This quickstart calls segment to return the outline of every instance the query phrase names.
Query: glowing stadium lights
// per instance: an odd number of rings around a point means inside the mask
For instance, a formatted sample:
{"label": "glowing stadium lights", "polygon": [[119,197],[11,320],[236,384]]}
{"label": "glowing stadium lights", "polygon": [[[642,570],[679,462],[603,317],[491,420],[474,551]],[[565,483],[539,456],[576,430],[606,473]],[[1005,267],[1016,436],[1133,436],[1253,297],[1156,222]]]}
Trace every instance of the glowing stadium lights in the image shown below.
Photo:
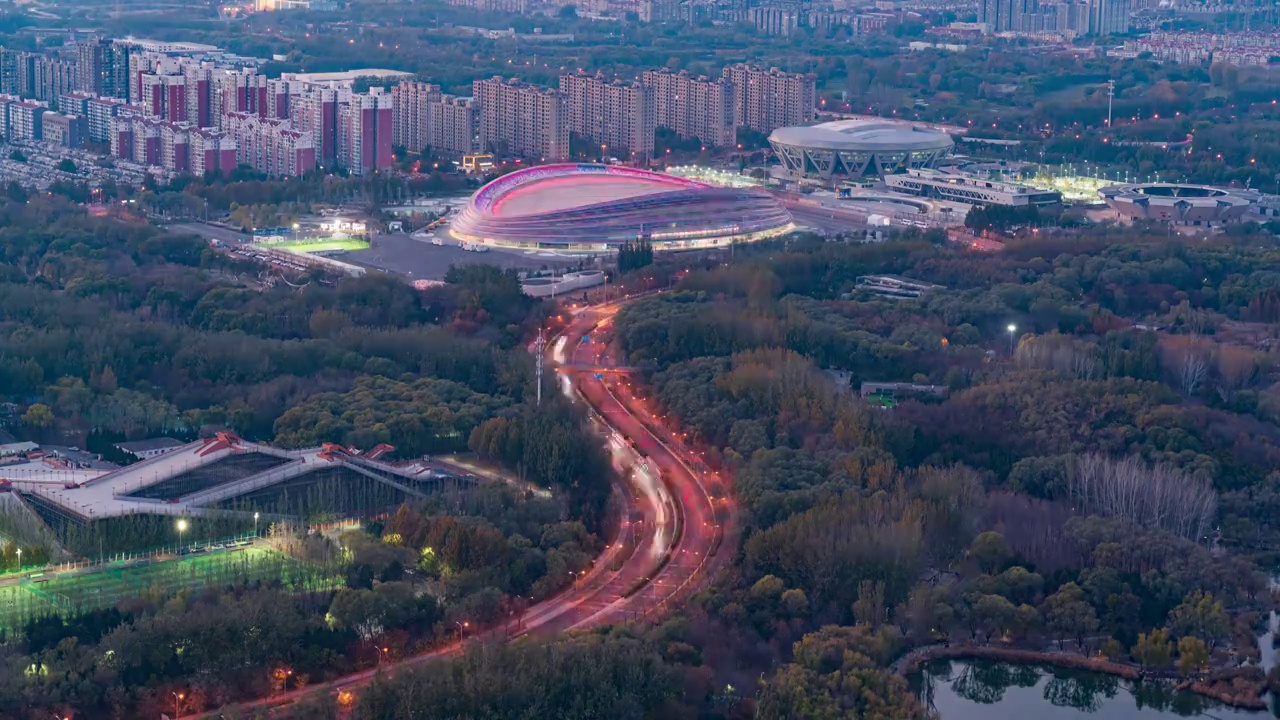
{"label": "glowing stadium lights", "polygon": [[648,238],[660,250],[713,247],[736,241],[751,241],[783,234],[795,227],[789,213],[774,197],[753,188],[718,187],[696,180],[622,166],[566,163],[524,169],[504,176],[481,188],[452,223],[449,231],[458,241],[523,249],[556,249],[568,252],[609,252],[635,239]]}

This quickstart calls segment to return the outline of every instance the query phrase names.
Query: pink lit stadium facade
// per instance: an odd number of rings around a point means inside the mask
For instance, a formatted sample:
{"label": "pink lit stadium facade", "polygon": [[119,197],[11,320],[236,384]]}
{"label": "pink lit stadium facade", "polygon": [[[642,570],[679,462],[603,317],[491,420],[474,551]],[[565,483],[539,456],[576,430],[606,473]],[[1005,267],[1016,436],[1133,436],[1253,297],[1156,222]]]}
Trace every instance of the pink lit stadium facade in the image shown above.
{"label": "pink lit stadium facade", "polygon": [[525,169],[500,177],[479,190],[449,227],[453,237],[461,241],[517,249],[539,249],[578,253],[611,252],[630,241],[646,237],[658,250],[690,250],[761,240],[789,233],[795,226],[788,210],[766,192],[755,189],[717,187],[687,179],[622,166],[587,164],[554,164]]}

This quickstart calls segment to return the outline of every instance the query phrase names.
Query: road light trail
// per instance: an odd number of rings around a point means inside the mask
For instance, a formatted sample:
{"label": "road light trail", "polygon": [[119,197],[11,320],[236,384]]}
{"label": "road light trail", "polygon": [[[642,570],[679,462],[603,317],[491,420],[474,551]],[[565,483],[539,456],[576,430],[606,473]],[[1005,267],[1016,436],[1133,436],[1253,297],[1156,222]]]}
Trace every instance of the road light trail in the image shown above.
{"label": "road light trail", "polygon": [[[617,376],[569,368],[560,370],[564,391],[585,401],[609,435],[616,457],[634,465],[639,459],[654,466],[646,471],[620,474],[628,481],[615,488],[623,500],[614,539],[588,569],[562,592],[531,607],[511,622],[469,638],[468,642],[505,640],[530,634],[543,635],[662,616],[713,574],[724,528],[714,499],[686,443],[628,392],[620,395],[606,383],[617,383]],[[456,642],[433,651],[389,663],[323,684],[240,705],[240,709],[282,710],[302,700],[340,691],[346,692],[370,682],[379,672],[388,675],[432,660],[461,654],[467,645]],[[569,347],[566,365],[590,367],[609,365],[603,344],[596,338],[583,343],[584,335],[609,332],[620,303],[581,311],[551,344],[552,361]],[[218,716],[217,711],[193,717]]]}

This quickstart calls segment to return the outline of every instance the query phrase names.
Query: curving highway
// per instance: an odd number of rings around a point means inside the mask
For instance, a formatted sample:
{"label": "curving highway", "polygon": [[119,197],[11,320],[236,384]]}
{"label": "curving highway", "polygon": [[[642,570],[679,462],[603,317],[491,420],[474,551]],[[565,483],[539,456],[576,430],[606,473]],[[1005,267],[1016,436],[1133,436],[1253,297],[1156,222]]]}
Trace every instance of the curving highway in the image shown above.
{"label": "curving highway", "polygon": [[[612,320],[621,303],[581,310],[549,348],[546,359],[557,371],[561,390],[577,401],[589,405],[591,420],[609,439],[609,446],[623,482],[615,488],[620,511],[612,542],[581,577],[559,594],[530,607],[504,625],[479,634],[482,641],[500,641],[534,633],[541,635],[659,617],[689,597],[724,560],[718,551],[734,510],[715,474],[706,471],[696,452],[646,407],[646,402],[633,392],[624,374],[602,372],[616,363],[608,349]],[[342,692],[355,692],[380,672],[389,674],[431,659],[459,654],[466,642],[457,642],[430,652],[389,663],[325,683],[236,706],[241,709],[271,710],[280,714],[299,701]],[[218,717],[220,711],[190,717]]]}
{"label": "curving highway", "polygon": [[594,414],[613,434],[615,444],[622,445],[639,472],[633,473],[632,488],[645,515],[644,535],[624,568],[613,578],[611,590],[624,590],[614,598],[608,592],[594,599],[600,610],[568,626],[573,628],[612,623],[661,613],[686,596],[714,569],[724,528],[722,517],[728,518],[731,509],[713,477],[703,473],[696,453],[646,408],[644,402],[633,394],[623,376],[591,370],[576,370],[572,367],[600,368],[616,364],[607,349],[612,320],[620,306],[615,304],[583,310],[563,333],[569,362],[560,372],[569,377],[574,393],[589,404]]}

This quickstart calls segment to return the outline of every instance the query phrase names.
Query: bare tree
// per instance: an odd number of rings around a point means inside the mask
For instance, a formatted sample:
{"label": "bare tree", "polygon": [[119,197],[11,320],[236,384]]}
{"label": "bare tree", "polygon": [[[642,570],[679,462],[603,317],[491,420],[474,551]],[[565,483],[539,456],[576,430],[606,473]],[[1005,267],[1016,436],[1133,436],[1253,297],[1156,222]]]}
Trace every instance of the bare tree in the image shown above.
{"label": "bare tree", "polygon": [[1096,454],[1072,456],[1069,464],[1066,480],[1068,494],[1078,510],[1088,514],[1122,517],[1140,525],[1158,528],[1196,541],[1208,533],[1216,513],[1217,496],[1208,480],[1190,475],[1169,464],[1147,465],[1136,456],[1119,460]]}
{"label": "bare tree", "polygon": [[1198,336],[1164,336],[1160,342],[1161,361],[1166,370],[1169,383],[1177,388],[1187,397],[1193,396],[1198,392],[1209,377],[1213,364],[1210,359],[1214,356],[1214,343]]}
{"label": "bare tree", "polygon": [[1050,369],[1078,379],[1094,379],[1099,376],[1098,348],[1092,343],[1054,332],[1043,335],[1024,338],[1017,347],[1015,358],[1020,367]]}
{"label": "bare tree", "polygon": [[1193,350],[1184,350],[1178,365],[1178,385],[1183,391],[1183,395],[1189,397],[1195,395],[1208,373],[1208,364],[1204,360],[1204,356]]}
{"label": "bare tree", "polygon": [[1188,397],[1194,396],[1204,381],[1208,373],[1208,364],[1203,353],[1191,348],[1186,348],[1180,354],[1176,367],[1178,374],[1178,384],[1184,395]]}

